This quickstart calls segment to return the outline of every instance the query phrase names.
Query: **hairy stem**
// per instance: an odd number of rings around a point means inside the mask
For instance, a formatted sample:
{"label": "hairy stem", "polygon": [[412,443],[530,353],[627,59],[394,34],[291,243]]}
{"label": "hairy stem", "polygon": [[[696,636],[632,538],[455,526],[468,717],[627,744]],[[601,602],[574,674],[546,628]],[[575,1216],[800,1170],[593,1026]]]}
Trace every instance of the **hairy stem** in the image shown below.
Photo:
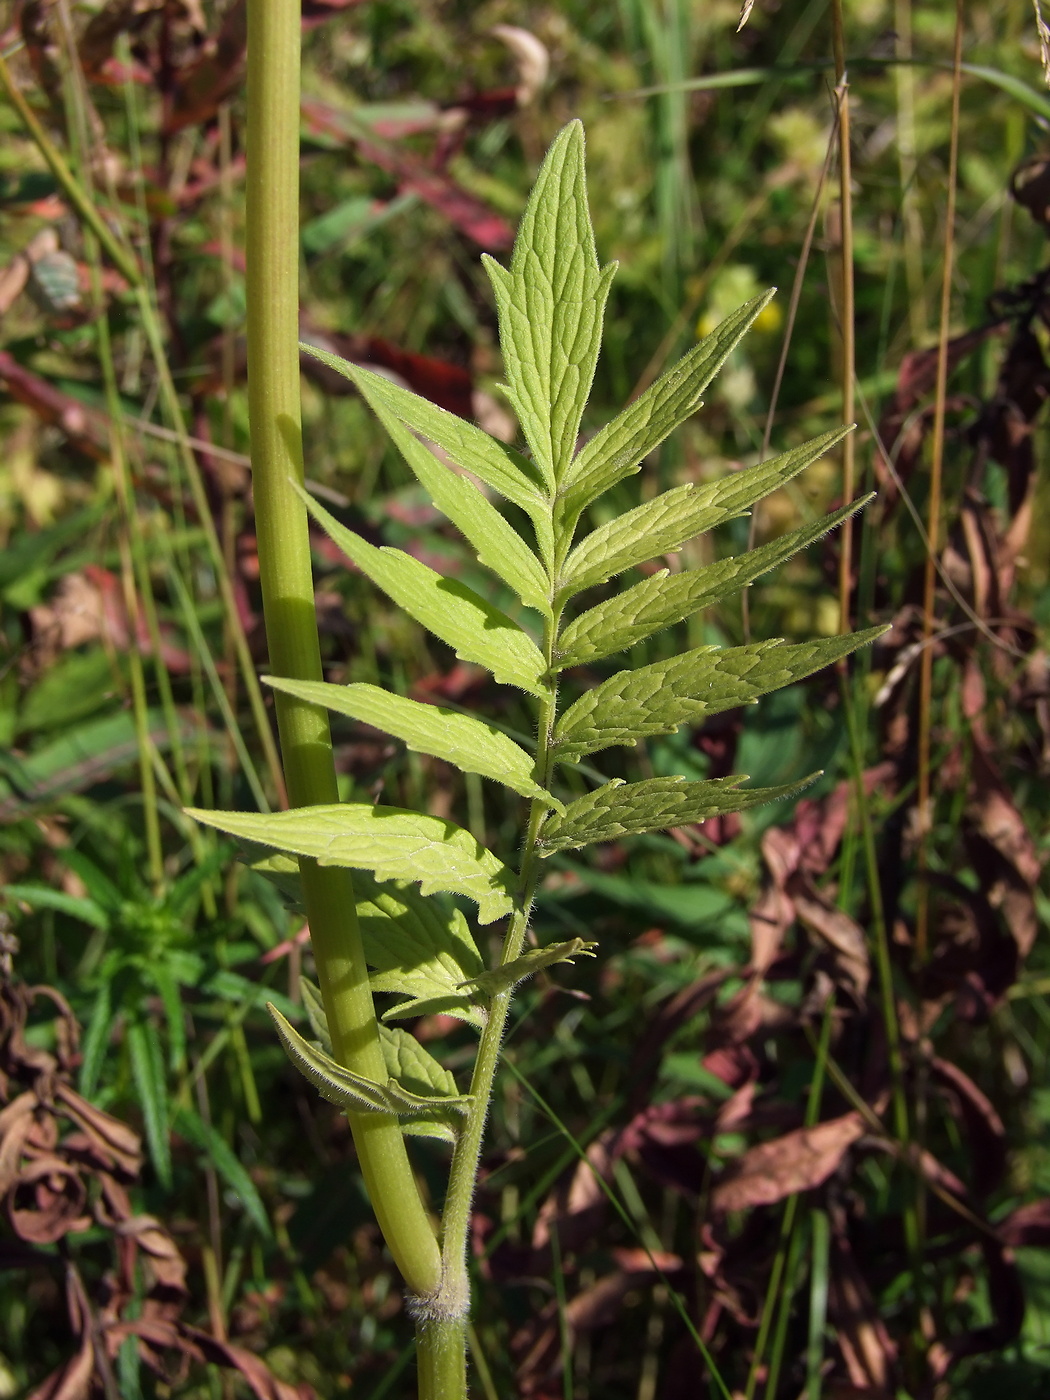
{"label": "hairy stem", "polygon": [[[300,15],[297,0],[252,0],[249,6],[248,92],[247,269],[249,384],[252,467],[263,603],[271,665],[276,676],[320,680],[322,673],[314,604],[307,516],[292,483],[303,481],[298,340],[298,172]],[[300,862],[301,879],[321,989],[336,1058],[356,1072],[382,1082],[387,1078],[348,871]],[[350,1113],[349,1118],[366,1186],[385,1238],[410,1290],[423,1300],[436,1293],[441,1277],[440,1251],[409,1165],[399,1124],[393,1115]],[[286,781],[292,806],[334,803],[338,795],[327,712],[318,707],[278,694],[277,711]]]}

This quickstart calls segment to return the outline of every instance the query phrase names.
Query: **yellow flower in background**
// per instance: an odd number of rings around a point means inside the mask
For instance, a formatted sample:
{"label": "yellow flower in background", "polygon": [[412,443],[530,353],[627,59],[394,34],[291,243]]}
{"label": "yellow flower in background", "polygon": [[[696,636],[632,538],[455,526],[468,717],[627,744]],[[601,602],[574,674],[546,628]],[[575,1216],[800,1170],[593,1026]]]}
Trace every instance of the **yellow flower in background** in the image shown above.
{"label": "yellow flower in background", "polygon": [[[706,306],[697,321],[696,333],[698,340],[706,337],[734,310],[766,289],[759,281],[753,268],[743,264],[733,264],[724,268],[716,277],[708,293]],[[783,324],[783,314],[775,299],[764,308],[754,322],[753,330],[761,335],[774,335]]]}

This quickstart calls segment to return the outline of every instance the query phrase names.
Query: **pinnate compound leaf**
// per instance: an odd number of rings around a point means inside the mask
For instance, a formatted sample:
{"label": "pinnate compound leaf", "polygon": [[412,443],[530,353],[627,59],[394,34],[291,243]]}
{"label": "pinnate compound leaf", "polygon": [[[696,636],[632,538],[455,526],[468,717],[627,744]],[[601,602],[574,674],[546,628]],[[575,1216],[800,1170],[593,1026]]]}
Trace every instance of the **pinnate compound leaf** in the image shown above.
{"label": "pinnate compound leaf", "polygon": [[513,874],[467,831],[444,819],[397,808],[348,803],[312,806],[267,814],[186,810],[190,817],[241,839],[315,859],[320,864],[372,871],[378,878],[419,882],[424,894],[446,890],[477,902],[480,923],[488,923],[513,911]]}
{"label": "pinnate compound leaf", "polygon": [[414,887],[402,882],[381,883],[360,872],[354,878],[358,918],[368,965],[374,970],[370,980],[374,992],[392,993],[408,998],[384,1013],[384,1021],[441,1011],[482,1029],[486,1018],[484,1009],[460,989],[465,981],[483,970],[483,964],[463,913],[448,901],[420,895]]}
{"label": "pinnate compound leaf", "polygon": [[533,776],[533,760],[508,736],[478,720],[437,706],[421,703],[364,683],[344,685],[266,677],[267,683],[277,690],[378,728],[404,741],[410,749],[437,757],[461,769],[501,782],[523,796],[539,799],[559,809],[562,804],[537,784]]}
{"label": "pinnate compound leaf", "polygon": [[575,121],[563,128],[553,143],[540,170],[516,237],[509,272],[487,256],[483,258],[495,292],[509,396],[536,462],[551,489],[561,481],[572,459],[599,352],[605,304],[615,265],[599,268],[587,201],[582,123]]}
{"label": "pinnate compound leaf", "polygon": [[377,414],[381,407],[414,432],[435,443],[459,466],[486,483],[506,499],[524,509],[532,518],[543,517],[549,512],[545,491],[531,462],[508,445],[490,437],[479,428],[379,375],[373,374],[359,380],[366,372],[335,355],[303,343],[300,348],[351,380],[364,392],[364,384],[368,387],[366,398]]}
{"label": "pinnate compound leaf", "polygon": [[775,293],[775,288],[748,302],[725,318],[719,326],[588,442],[574,460],[564,482],[566,511],[574,515],[624,478],[637,470],[646,456],[701,406],[699,397],[745,333]]}
{"label": "pinnate compound leaf", "polygon": [[756,701],[759,696],[796,682],[871,643],[888,628],[874,627],[857,633],[796,644],[773,640],[722,650],[705,646],[641,668],[622,671],[585,693],[562,715],[554,735],[558,761],[574,762],[585,755],[615,745],[633,745],[640,738],[669,733],[686,721],[695,723],[712,714]]}
{"label": "pinnate compound leaf", "polygon": [[573,621],[559,639],[556,658],[559,669],[590,662],[630,647],[634,643],[717,602],[793,556],[863,507],[871,498],[870,494],[845,506],[822,519],[746,553],[701,568],[673,575],[663,570],[593,608]]}
{"label": "pinnate compound leaf", "polygon": [[595,956],[591,950],[598,944],[577,938],[543,948],[531,950],[509,963],[475,977],[464,984],[475,988],[489,998],[512,988],[521,981],[554,964],[573,961],[576,956]]}
{"label": "pinnate compound leaf", "polygon": [[353,380],[382,423],[412,470],[439,509],[453,522],[473,547],[480,562],[501,577],[527,605],[549,616],[551,611],[549,580],[536,554],[472,482],[437,460],[428,447],[410,432],[385,402],[385,389],[389,388],[389,381],[379,375],[350,367]]}
{"label": "pinnate compound leaf", "polygon": [[568,557],[558,588],[563,597],[604,582],[634,565],[678,549],[688,540],[746,512],[750,506],[801,472],[843,437],[848,430],[842,429],[822,436],[760,464],[710,482],[689,484],[670,490],[602,526],[584,538]]}
{"label": "pinnate compound leaf", "polygon": [[[382,1083],[343,1067],[331,1056],[304,1039],[273,1005],[269,1009],[283,1047],[292,1063],[325,1099],[349,1113],[386,1113],[409,1119],[401,1125],[406,1131],[416,1131],[429,1120],[429,1131],[424,1130],[424,1135],[435,1135],[454,1141],[456,1116],[466,1112],[470,1104],[470,1096],[416,1093],[391,1076]],[[402,1055],[399,1047],[392,1055],[395,1063],[401,1063]],[[420,1063],[410,1065],[415,1074],[420,1074]],[[384,1059],[390,1056],[384,1040]]]}
{"label": "pinnate compound leaf", "polygon": [[335,520],[325,509],[304,494],[310,512],[354,564],[418,622],[452,647],[460,658],[480,665],[492,672],[497,680],[539,696],[546,694],[541,678],[546,670],[543,655],[532,639],[513,621],[457,579],[445,578],[408,554],[389,547],[376,548]]}
{"label": "pinnate compound leaf", "polygon": [[741,775],[690,783],[679,777],[665,777],[628,784],[619,779],[613,780],[568,806],[564,817],[554,815],[542,828],[538,843],[541,855],[634,834],[701,822],[713,816],[740,811],[796,793],[821,776],[818,772],[798,782],[771,788],[742,789],[738,786],[748,778]]}

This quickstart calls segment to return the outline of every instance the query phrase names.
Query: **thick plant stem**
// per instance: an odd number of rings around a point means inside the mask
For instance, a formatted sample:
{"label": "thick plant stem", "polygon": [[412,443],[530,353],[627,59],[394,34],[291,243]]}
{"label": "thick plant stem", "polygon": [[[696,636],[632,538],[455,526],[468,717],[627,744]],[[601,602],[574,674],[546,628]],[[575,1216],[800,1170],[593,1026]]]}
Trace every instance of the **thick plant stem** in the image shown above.
{"label": "thick plant stem", "polygon": [[464,1400],[467,1394],[466,1379],[466,1318],[420,1321],[417,1327],[417,1354],[418,1400]]}
{"label": "thick plant stem", "polygon": [[[322,676],[314,603],[307,516],[291,482],[303,481],[298,342],[298,212],[300,15],[297,0],[250,0],[248,16],[247,322],[252,470],[263,603],[270,660],[275,676],[315,680]],[[387,1077],[362,948],[349,872],[301,861],[301,878],[319,979],[336,1058],[356,1072],[383,1082]],[[383,1234],[410,1290],[423,1301],[437,1293],[442,1272],[437,1240],[419,1194],[396,1117],[379,1114],[349,1114],[349,1118],[365,1182]],[[338,802],[328,717],[324,709],[278,694],[277,713],[286,782],[292,806]]]}

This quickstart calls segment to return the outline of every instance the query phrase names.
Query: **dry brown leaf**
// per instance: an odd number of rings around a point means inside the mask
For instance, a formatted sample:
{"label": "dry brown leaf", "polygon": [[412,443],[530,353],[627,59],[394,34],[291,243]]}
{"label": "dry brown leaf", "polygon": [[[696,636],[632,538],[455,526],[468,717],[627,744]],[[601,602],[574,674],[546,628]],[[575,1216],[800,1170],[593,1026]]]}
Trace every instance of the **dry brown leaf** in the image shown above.
{"label": "dry brown leaf", "polygon": [[852,1112],[810,1128],[800,1129],[750,1149],[724,1173],[712,1192],[712,1208],[719,1212],[741,1210],[761,1205],[768,1205],[821,1184],[836,1170],[848,1150],[864,1133],[864,1121],[858,1113]]}

